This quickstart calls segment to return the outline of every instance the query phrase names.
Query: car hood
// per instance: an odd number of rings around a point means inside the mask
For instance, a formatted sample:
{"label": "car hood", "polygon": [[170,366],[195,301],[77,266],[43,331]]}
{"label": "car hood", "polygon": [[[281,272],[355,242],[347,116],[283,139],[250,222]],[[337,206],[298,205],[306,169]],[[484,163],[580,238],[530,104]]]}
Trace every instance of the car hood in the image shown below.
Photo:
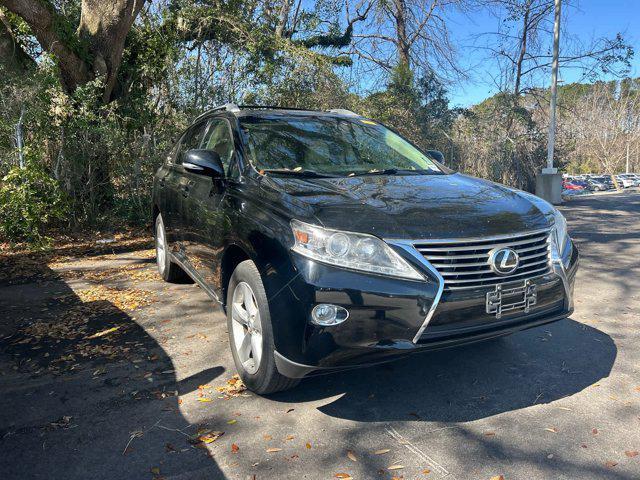
{"label": "car hood", "polygon": [[[553,209],[550,205],[533,195],[484,180],[460,174],[443,175],[379,175],[332,178],[311,178],[269,177],[263,184],[264,202],[291,206],[291,216],[310,223],[320,224],[328,228],[373,234],[383,238],[419,239],[473,237],[506,234],[549,227],[548,213]],[[279,198],[268,198],[274,195]]]}

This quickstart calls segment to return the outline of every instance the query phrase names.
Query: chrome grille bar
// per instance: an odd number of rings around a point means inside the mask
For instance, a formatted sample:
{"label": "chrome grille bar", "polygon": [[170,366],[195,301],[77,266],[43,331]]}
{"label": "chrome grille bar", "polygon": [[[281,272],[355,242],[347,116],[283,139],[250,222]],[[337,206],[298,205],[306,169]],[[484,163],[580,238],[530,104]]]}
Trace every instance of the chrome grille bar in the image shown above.
{"label": "chrome grille bar", "polygon": [[[455,239],[422,240],[413,242],[414,247],[441,275],[445,283],[445,290],[464,289],[492,287],[496,285],[520,279],[527,276],[540,276],[550,272],[550,255],[549,240],[550,230],[546,229],[503,236]],[[509,247],[515,250],[519,255],[520,266],[511,274],[506,276],[497,275],[489,266],[489,256],[491,249]]]}

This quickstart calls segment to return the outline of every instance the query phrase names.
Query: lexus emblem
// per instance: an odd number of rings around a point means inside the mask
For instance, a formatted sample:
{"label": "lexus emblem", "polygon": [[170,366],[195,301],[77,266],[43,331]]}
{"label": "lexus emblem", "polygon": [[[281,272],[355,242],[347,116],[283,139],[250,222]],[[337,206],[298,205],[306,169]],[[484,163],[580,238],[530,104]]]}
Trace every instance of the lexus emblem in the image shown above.
{"label": "lexus emblem", "polygon": [[499,275],[508,275],[514,272],[519,267],[519,257],[516,251],[510,248],[498,248],[490,251],[488,263],[494,272]]}

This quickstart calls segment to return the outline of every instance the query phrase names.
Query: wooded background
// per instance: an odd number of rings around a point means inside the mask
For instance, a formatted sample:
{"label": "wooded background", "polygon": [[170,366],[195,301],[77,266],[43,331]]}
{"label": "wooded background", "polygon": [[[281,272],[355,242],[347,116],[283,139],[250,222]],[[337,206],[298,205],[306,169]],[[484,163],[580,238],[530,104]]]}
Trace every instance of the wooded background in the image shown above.
{"label": "wooded background", "polygon": [[[443,150],[448,167],[531,191],[536,173],[545,164],[549,100],[546,85],[551,59],[549,52],[553,19],[553,0],[265,0],[0,0],[0,236],[9,241],[31,241],[42,246],[51,227],[98,228],[147,223],[152,177],[168,149],[193,118],[211,106],[229,102],[324,109],[346,108],[393,126],[423,148]],[[633,49],[620,33],[612,38],[583,39],[562,35],[560,66],[584,73],[582,82],[560,86],[556,162],[565,172],[624,172],[628,158],[631,171],[640,171],[640,80],[627,77]],[[453,43],[451,14],[473,14],[485,10],[499,18],[501,27],[476,39],[473,55],[494,61],[500,68],[493,81],[499,93],[477,105],[464,109],[450,107],[448,89],[474,76],[459,64],[460,47]],[[565,19],[576,1],[563,1]]]}

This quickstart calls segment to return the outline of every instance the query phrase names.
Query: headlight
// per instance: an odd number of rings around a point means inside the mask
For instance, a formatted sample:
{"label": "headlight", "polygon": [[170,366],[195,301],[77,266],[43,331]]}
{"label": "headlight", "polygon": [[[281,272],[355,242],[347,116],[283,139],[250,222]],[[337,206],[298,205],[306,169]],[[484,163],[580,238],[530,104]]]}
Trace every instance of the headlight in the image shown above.
{"label": "headlight", "polygon": [[333,230],[307,224],[293,219],[291,223],[295,241],[294,251],[300,254],[318,261],[350,269],[416,280],[424,280],[423,276],[382,240],[370,235]]}
{"label": "headlight", "polygon": [[554,246],[557,251],[552,248],[552,259],[555,260],[561,259],[564,250],[568,239],[567,228],[567,222],[563,215],[555,208],[553,213],[554,223],[552,235],[555,244]]}

